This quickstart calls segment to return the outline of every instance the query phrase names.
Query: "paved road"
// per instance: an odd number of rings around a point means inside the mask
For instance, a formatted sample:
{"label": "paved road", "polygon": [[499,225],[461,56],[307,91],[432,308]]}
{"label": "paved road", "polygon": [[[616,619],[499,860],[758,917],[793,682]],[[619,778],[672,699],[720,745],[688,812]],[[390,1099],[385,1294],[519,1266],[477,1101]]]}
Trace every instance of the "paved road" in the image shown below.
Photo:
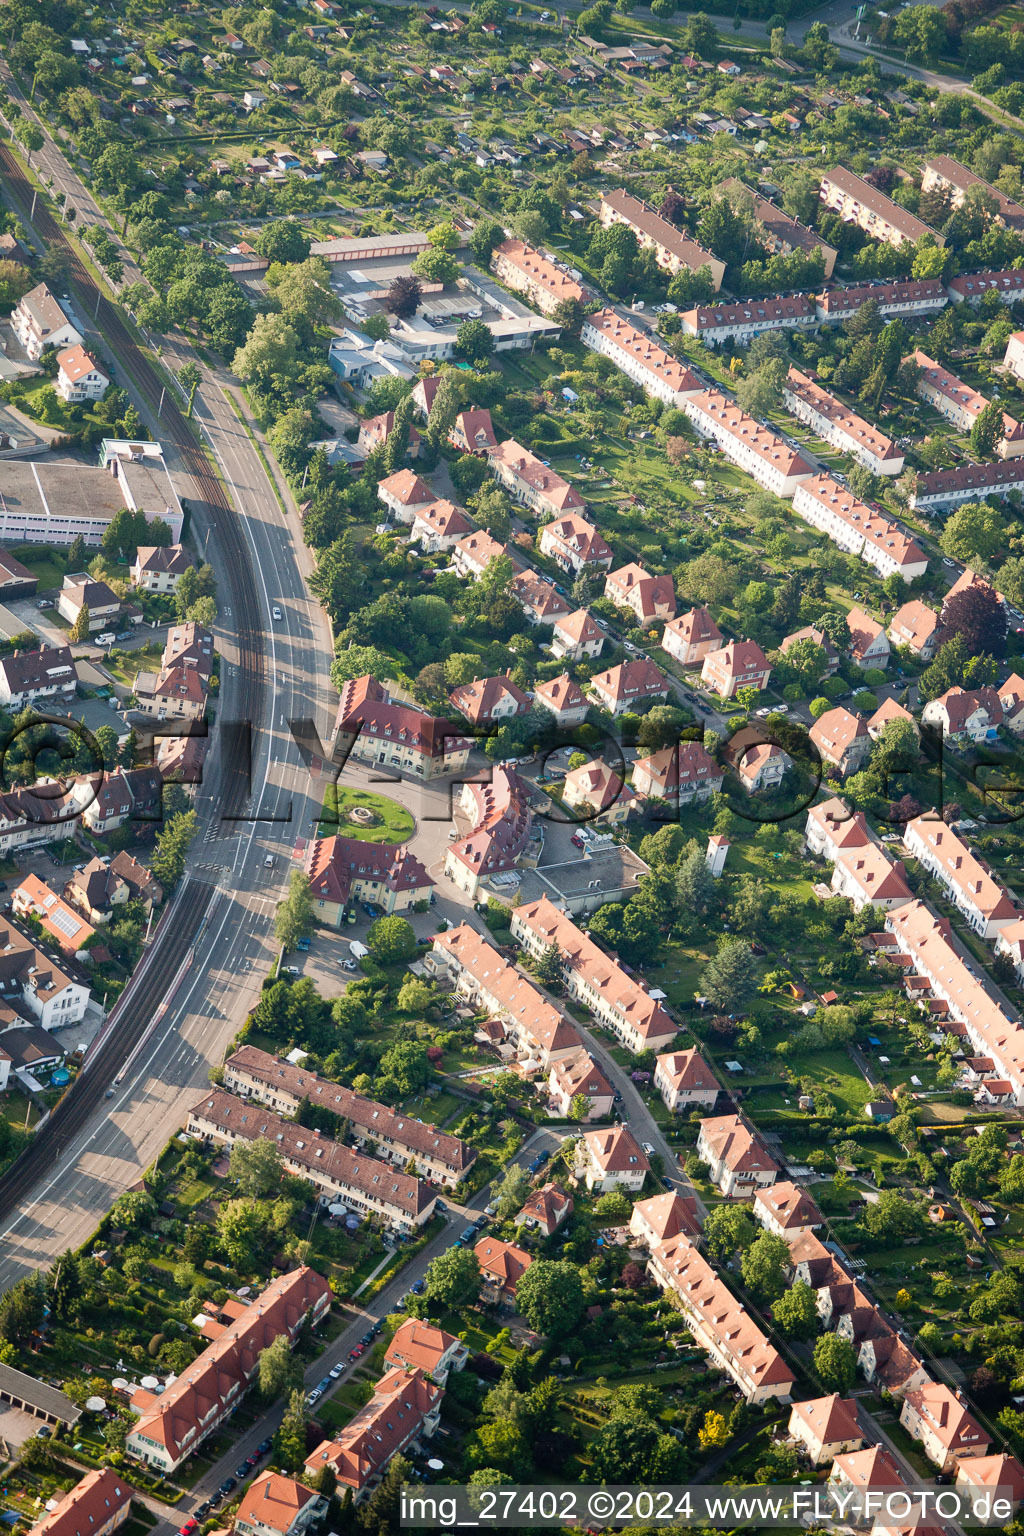
{"label": "paved road", "polygon": [[[330,720],[330,635],[323,611],[305,593],[310,558],[298,535],[297,513],[285,486],[279,485],[283,510],[260,459],[224,393],[225,381],[204,368],[195,414],[243,523],[255,567],[266,636],[268,678],[266,719],[253,722],[252,803],[273,820],[244,822],[226,837],[212,788],[201,788],[196,801],[202,827],[190,860],[192,872],[218,887],[194,959],[163,1016],[158,1018],[103,1117],[58,1150],[49,1179],[4,1226],[0,1286],[44,1265],[68,1247],[83,1241],[120,1192],[134,1184],[180,1125],[189,1101],[199,1094],[258,995],[260,982],[273,960],[272,916],[286,879],[297,827],[309,818],[309,781],[287,729],[288,719],[308,716],[326,733]],[[48,137],[32,165],[70,195],[81,223],[106,222],[83,184]],[[216,628],[222,658],[220,719],[230,719],[238,682],[238,648],[230,605],[225,602]],[[195,530],[204,554],[223,572],[225,564],[189,482],[180,490],[193,501]],[[170,356],[175,365],[190,353],[184,340],[171,343]],[[21,93],[1,60],[0,78],[15,99]],[[215,771],[219,746],[216,731],[211,738],[211,769]],[[281,605],[283,621],[271,623],[271,604]],[[161,428],[135,400],[157,437]],[[273,870],[264,868],[266,853],[276,856]]]}

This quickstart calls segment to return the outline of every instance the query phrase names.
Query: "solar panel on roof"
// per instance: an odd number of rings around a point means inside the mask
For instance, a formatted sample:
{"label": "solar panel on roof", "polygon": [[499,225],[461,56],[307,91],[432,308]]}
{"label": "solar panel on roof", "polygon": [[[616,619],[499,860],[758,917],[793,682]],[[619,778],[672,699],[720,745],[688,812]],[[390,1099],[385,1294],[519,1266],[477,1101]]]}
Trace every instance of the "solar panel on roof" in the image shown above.
{"label": "solar panel on roof", "polygon": [[51,922],[66,936],[73,938],[81,929],[82,923],[71,913],[62,907],[52,914]]}

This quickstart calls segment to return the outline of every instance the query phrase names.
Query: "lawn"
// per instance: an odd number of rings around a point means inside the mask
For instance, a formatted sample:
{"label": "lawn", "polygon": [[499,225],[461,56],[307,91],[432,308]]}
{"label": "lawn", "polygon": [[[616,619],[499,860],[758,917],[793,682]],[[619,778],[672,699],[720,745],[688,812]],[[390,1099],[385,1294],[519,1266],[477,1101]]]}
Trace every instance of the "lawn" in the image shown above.
{"label": "lawn", "polygon": [[381,843],[403,843],[414,833],[415,822],[411,813],[395,801],[383,795],[356,789],[329,785],[326,791],[318,832],[320,836],[340,835],[357,840]]}
{"label": "lawn", "polygon": [[464,1106],[464,1101],[451,1094],[443,1092],[435,1096],[424,1094],[414,1095],[401,1105],[401,1110],[403,1114],[438,1127],[451,1115]]}
{"label": "lawn", "polygon": [[118,682],[127,687],[134,687],[136,675],[140,671],[159,670],[163,651],[163,646],[156,643],[128,651],[115,647],[108,654],[104,663],[105,668]]}

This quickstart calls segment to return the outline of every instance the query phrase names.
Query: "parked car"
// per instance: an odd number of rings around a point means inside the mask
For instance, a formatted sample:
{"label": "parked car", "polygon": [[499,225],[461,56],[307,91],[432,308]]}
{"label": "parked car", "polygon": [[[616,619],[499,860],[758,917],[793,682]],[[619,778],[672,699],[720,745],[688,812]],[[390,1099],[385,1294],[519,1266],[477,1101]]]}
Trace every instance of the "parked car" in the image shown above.
{"label": "parked car", "polygon": [[305,938],[301,938],[297,941],[295,947],[297,951],[308,952],[311,946],[311,938],[307,937]]}
{"label": "parked car", "polygon": [[233,1491],[236,1486],[236,1482],[234,1478],[229,1477],[223,1481],[219,1488],[219,1493],[225,1497]]}
{"label": "parked car", "polygon": [[655,1148],[650,1142],[642,1142],[642,1149],[646,1155],[650,1156],[655,1155]]}
{"label": "parked car", "polygon": [[367,1331],[361,1338],[360,1343],[364,1346],[368,1346],[372,1341],[373,1336],[371,1331]]}
{"label": "parked car", "polygon": [[243,1462],[235,1469],[235,1477],[240,1480],[245,1478],[248,1475],[249,1469],[247,1462]]}
{"label": "parked car", "polygon": [[426,1283],[424,1279],[419,1279],[412,1285],[412,1290],[415,1294],[420,1295],[425,1291]]}
{"label": "parked car", "polygon": [[475,1226],[471,1225],[465,1228],[460,1235],[460,1242],[467,1243],[473,1240],[476,1234]]}
{"label": "parked car", "polygon": [[269,1454],[272,1448],[272,1440],[268,1438],[260,1442],[259,1446],[257,1448],[261,1456]]}
{"label": "parked car", "polygon": [[343,1364],[339,1364],[332,1368],[329,1374],[332,1381],[337,1380],[343,1373],[345,1368]]}

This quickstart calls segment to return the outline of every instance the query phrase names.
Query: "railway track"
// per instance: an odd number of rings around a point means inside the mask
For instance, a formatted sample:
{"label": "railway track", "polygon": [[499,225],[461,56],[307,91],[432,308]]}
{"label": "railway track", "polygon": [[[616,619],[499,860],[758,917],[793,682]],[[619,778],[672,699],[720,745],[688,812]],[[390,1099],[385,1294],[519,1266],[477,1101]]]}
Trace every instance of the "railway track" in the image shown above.
{"label": "railway track", "polygon": [[[238,650],[238,671],[235,710],[244,727],[223,733],[219,758],[219,835],[228,836],[242,825],[251,794],[249,725],[260,723],[268,677],[262,622],[250,552],[243,528],[223,486],[197,442],[175,398],[123,320],[122,315],[97,286],[62,227],[40,198],[30,223],[50,251],[59,250],[66,256],[70,282],[84,314],[92,315],[159,426],[161,440],[173,443],[198,491],[191,504],[200,503],[225,567],[218,574],[222,595],[230,601]],[[0,1218],[9,1215],[27,1196],[85,1124],[151,1022],[186,953],[199,934],[215,888],[190,879],[175,897],[170,921],[162,921],[133,984],[89,1062],[32,1142],[0,1179]],[[28,226],[34,189],[8,148],[0,143],[0,176],[24,223]]]}

